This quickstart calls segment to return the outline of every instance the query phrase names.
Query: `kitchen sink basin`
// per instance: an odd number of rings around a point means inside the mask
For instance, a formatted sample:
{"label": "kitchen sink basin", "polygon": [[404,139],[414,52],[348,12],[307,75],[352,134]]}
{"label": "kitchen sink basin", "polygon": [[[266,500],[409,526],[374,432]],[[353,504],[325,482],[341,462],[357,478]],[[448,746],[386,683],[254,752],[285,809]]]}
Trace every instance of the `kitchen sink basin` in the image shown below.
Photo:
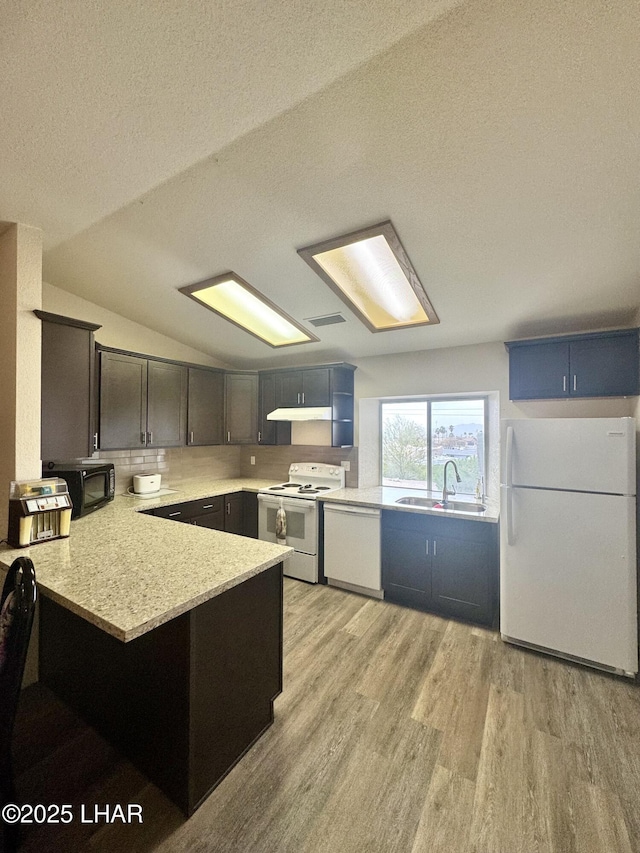
{"label": "kitchen sink basin", "polygon": [[441,502],[439,500],[427,498],[406,496],[398,499],[395,502],[399,504],[430,508]]}
{"label": "kitchen sink basin", "polygon": [[[446,508],[441,506],[441,501],[437,499],[407,496],[397,499],[395,502],[399,504],[427,508]],[[449,500],[447,504],[446,509],[450,511],[473,513],[481,513],[486,510],[486,506],[481,503],[462,501],[453,501]]]}
{"label": "kitchen sink basin", "polygon": [[480,503],[460,501],[449,501],[446,508],[453,511],[462,512],[480,513],[486,511],[486,506]]}

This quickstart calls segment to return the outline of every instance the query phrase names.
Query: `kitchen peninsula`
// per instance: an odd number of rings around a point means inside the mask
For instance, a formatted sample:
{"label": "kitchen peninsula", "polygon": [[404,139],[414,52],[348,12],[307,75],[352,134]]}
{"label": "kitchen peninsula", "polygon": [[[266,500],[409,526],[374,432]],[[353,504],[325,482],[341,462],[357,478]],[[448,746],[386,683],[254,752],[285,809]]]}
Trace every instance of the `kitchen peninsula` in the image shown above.
{"label": "kitchen peninsula", "polygon": [[258,488],[252,481],[227,481],[223,484],[199,481],[161,499],[148,502],[118,495],[110,505],[73,522],[70,537],[24,549],[0,548],[0,562],[7,566],[20,554],[34,561],[40,592],[40,679],[134,762],[189,816],[273,721],[273,700],[282,690],[282,563],[292,549],[187,524],[177,524],[135,511],[208,495]]}

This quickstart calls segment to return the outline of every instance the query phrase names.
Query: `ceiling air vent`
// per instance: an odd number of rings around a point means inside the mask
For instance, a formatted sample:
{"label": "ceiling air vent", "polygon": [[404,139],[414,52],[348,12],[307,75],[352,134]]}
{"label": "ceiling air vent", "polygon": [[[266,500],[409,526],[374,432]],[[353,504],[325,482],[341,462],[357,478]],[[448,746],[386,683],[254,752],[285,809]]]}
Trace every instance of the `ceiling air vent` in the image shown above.
{"label": "ceiling air vent", "polygon": [[346,320],[340,313],[336,313],[313,318],[309,318],[305,321],[316,327],[331,325],[346,322]]}

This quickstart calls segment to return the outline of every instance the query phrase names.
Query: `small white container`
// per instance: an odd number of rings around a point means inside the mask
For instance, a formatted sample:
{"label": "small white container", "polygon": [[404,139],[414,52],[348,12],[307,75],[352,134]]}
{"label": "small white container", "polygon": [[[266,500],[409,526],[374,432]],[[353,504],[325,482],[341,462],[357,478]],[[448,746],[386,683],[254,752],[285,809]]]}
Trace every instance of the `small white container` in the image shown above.
{"label": "small white container", "polygon": [[154,493],[160,490],[161,486],[161,474],[142,474],[133,476],[133,490],[135,494],[147,494]]}

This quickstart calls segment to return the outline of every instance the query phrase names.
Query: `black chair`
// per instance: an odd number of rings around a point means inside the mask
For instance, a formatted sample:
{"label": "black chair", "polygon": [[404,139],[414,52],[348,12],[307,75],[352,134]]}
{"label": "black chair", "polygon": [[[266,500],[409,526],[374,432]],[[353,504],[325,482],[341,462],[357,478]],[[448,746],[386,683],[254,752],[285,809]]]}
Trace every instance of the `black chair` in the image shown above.
{"label": "black chair", "polygon": [[[19,557],[12,564],[5,581],[0,602],[0,805],[16,801],[11,758],[11,742],[33,620],[37,595],[34,565],[29,558]],[[3,825],[0,837],[0,851],[7,853],[17,848],[17,832],[15,827],[0,821]]]}

